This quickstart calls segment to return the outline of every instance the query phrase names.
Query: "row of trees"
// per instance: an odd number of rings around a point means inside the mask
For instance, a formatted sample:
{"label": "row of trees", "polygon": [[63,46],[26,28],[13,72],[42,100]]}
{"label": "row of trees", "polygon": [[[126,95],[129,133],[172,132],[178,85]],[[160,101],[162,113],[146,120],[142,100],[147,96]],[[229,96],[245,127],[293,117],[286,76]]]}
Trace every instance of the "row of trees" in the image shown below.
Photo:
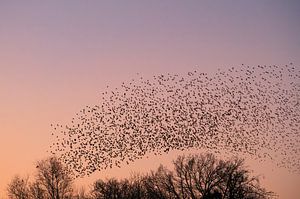
{"label": "row of trees", "polygon": [[199,155],[179,156],[174,162],[174,168],[172,171],[161,165],[157,170],[144,175],[136,175],[128,179],[118,180],[113,178],[105,180],[97,180],[92,186],[92,188],[87,195],[83,191],[79,194],[74,194],[72,183],[71,173],[54,157],[38,162],[37,167],[37,173],[35,181],[30,183],[27,179],[23,179],[17,176],[11,182],[8,186],[8,194],[10,198],[23,199],[67,199],[71,198],[86,199],[148,199],[165,199],[174,198],[179,199],[183,198],[200,199],[259,199],[273,198],[276,196],[271,192],[269,192],[260,186],[258,177],[253,177],[249,171],[245,168],[243,160],[237,158],[225,161],[219,160],[210,153],[205,155]]}

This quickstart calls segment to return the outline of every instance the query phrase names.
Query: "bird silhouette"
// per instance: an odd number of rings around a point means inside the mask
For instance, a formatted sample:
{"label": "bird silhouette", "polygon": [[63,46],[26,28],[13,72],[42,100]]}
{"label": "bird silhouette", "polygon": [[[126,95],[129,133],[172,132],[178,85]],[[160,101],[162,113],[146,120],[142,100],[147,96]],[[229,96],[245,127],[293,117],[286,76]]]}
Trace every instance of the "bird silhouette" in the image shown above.
{"label": "bird silhouette", "polygon": [[217,152],[225,151],[235,154],[242,154],[249,155],[262,161],[269,160],[275,161],[278,166],[287,168],[294,172],[300,172],[300,133],[299,129],[300,119],[299,101],[300,87],[300,69],[291,64],[284,66],[248,66],[244,65],[226,70],[219,69],[216,73],[209,75],[200,71],[195,71],[180,75],[164,74],[156,76],[148,80],[140,76],[130,82],[123,82],[120,87],[102,92],[99,105],[87,106],[77,113],[68,125],[50,125],[54,128],[53,136],[58,136],[50,148],[51,153],[58,155],[63,162],[78,176],[88,175],[96,171],[114,167],[120,167],[122,163],[128,164],[151,153],[158,154],[167,153],[172,150],[186,150],[192,148],[199,148]]}

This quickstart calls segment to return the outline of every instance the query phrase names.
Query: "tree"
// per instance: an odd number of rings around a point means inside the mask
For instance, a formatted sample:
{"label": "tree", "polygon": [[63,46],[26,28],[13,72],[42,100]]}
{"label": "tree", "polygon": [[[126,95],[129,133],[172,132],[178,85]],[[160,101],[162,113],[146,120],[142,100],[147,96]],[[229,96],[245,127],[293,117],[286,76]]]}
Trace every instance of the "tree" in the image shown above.
{"label": "tree", "polygon": [[36,180],[38,184],[37,185],[39,186],[38,190],[43,190],[46,192],[42,194],[46,196],[45,198],[54,199],[64,199],[71,198],[72,194],[72,185],[73,179],[72,181],[71,175],[68,171],[68,169],[55,157],[50,157],[50,158],[43,160],[39,161],[37,164],[37,173]]}
{"label": "tree", "polygon": [[90,194],[85,194],[84,188],[76,194],[73,194],[71,173],[68,170],[57,158],[53,157],[37,162],[37,173],[33,182],[29,182],[28,178],[22,178],[16,175],[9,184],[7,189],[9,198],[14,199],[89,199],[87,198],[99,199],[188,199],[264,199],[272,198],[275,196],[272,192],[268,192],[260,186],[258,177],[252,176],[250,171],[245,168],[243,159],[235,158],[228,160],[219,160],[211,154],[205,155],[198,155],[180,156],[173,162],[174,169],[170,170],[161,165],[156,171],[152,171],[146,175],[135,175],[128,179],[117,180],[113,178],[104,181],[100,179],[94,183]]}
{"label": "tree", "polygon": [[8,190],[7,188],[9,198],[16,199],[67,199],[72,197],[72,180],[71,175],[68,171],[66,167],[64,167],[62,163],[55,157],[51,157],[44,160],[39,161],[36,166],[37,170],[37,175],[33,182],[29,182],[28,178],[22,178],[16,175],[8,185]]}
{"label": "tree", "polygon": [[37,181],[34,182],[29,185],[30,193],[30,195],[32,199],[42,199],[46,198],[46,192],[43,188],[41,183]]}
{"label": "tree", "polygon": [[161,165],[160,165],[156,172],[152,171],[150,175],[147,176],[144,181],[145,187],[147,191],[149,198],[157,198],[161,199],[174,198],[178,198],[176,199],[182,198],[182,196],[175,187],[174,181],[174,177],[173,173],[166,168]]}
{"label": "tree", "polygon": [[26,199],[30,198],[30,196],[28,186],[28,178],[21,178],[21,177],[17,175],[12,180],[8,185],[8,187],[7,189],[9,198],[14,199]]}
{"label": "tree", "polygon": [[250,171],[245,168],[244,164],[244,160],[237,158],[225,161],[223,160],[219,160],[211,154],[204,155],[199,155],[179,156],[174,162],[174,169],[172,172],[162,165],[155,171],[153,171],[149,174],[137,178],[127,179],[119,181],[115,179],[111,179],[104,181],[99,179],[94,185],[93,191],[95,199],[114,198],[145,198],[170,199],[168,198],[183,199],[187,198],[196,199],[264,199],[271,198],[275,195],[271,192],[268,192],[259,185],[258,177],[252,177]]}
{"label": "tree", "polygon": [[102,180],[99,180],[95,182],[94,187],[93,194],[94,192],[94,197],[97,199],[103,198],[104,199],[109,199],[109,198],[113,199],[120,198],[120,190],[118,181],[115,179],[111,179],[106,182]]}
{"label": "tree", "polygon": [[[252,177],[249,172],[244,166],[244,160],[237,158],[228,161],[218,160],[211,154],[207,154],[205,155],[201,155],[179,156],[174,162],[174,173],[170,172],[164,171],[164,176],[168,175],[169,182],[168,186],[174,188],[174,194],[180,196],[178,198],[190,198],[194,199],[198,198],[207,199],[216,198],[241,199],[239,198],[248,199],[263,199],[270,198],[274,196],[273,192],[268,192],[264,189],[260,187],[258,177]],[[169,192],[171,189],[166,186],[165,192]]]}
{"label": "tree", "polygon": [[130,179],[118,180],[113,178],[105,181],[101,180],[96,181],[93,188],[92,192],[95,199],[130,199],[128,198],[135,199],[140,199],[147,198],[146,195],[146,191],[143,185],[143,177],[137,176],[134,177]]}
{"label": "tree", "polygon": [[197,198],[204,198],[202,199],[208,198],[214,192],[218,192],[218,187],[222,180],[218,174],[218,173],[221,168],[217,163],[216,159],[213,155],[210,154],[206,155],[182,156],[180,156],[174,161],[174,165],[175,169],[174,170],[175,174],[174,178],[178,188],[181,194],[185,197],[189,196],[194,199]]}
{"label": "tree", "polygon": [[264,188],[260,187],[259,182],[259,178],[255,176],[251,176],[249,170],[245,169],[244,164],[244,160],[236,158],[231,161],[220,161],[219,164],[220,169],[219,174],[222,181],[219,187],[222,194],[225,198],[247,198],[251,199],[258,198],[269,198],[275,195],[271,192],[267,192]]}

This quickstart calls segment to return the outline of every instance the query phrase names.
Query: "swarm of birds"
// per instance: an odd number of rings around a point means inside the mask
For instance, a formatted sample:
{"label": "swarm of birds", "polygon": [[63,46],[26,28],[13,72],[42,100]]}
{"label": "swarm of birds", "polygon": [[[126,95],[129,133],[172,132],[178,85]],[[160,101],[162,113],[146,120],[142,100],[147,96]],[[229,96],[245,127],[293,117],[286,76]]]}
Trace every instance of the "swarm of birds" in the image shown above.
{"label": "swarm of birds", "polygon": [[98,105],[87,106],[77,113],[69,125],[52,124],[56,140],[50,147],[51,153],[56,154],[78,176],[88,175],[96,171],[122,165],[143,157],[150,153],[159,154],[166,153],[171,150],[186,150],[192,148],[199,148],[208,150],[216,153],[225,151],[230,153],[250,155],[261,160],[269,159],[276,162],[279,166],[287,168],[294,172],[300,172],[300,103],[300,70],[292,64],[282,66],[245,66],[233,67],[227,70],[219,70],[212,75],[197,71],[189,72],[183,75],[169,74],[159,75],[147,80],[140,76],[127,83],[123,83],[120,87],[102,93],[101,101]]}

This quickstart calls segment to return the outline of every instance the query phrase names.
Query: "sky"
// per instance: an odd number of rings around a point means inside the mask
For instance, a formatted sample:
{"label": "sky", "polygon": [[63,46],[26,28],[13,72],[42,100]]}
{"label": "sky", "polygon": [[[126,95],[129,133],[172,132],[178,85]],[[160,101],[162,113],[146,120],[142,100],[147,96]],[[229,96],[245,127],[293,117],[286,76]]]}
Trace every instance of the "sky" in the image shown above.
{"label": "sky", "polygon": [[[52,142],[50,123],[62,123],[70,121],[74,114],[87,105],[99,103],[100,92],[108,86],[117,87],[123,82],[135,77],[136,73],[146,77],[170,72],[179,74],[195,70],[207,72],[213,72],[219,68],[227,68],[243,64],[252,65],[284,65],[292,62],[298,68],[300,63],[300,2],[295,0],[281,1],[277,0],[227,1],[179,1],[175,0],[157,1],[142,1],[138,0],[118,1],[18,1],[0,0],[0,198],[4,198],[6,185],[15,174],[32,176],[35,162],[47,156],[46,151]],[[258,172],[265,172],[265,183],[268,188],[280,194],[280,198],[296,198],[300,193],[295,184],[300,181],[300,177],[283,169],[270,170],[268,166],[249,161],[252,169]],[[150,170],[149,162],[157,161],[166,163],[176,156],[176,153],[145,160],[139,160],[130,168]],[[106,171],[105,175],[116,176],[128,176],[129,167],[122,170],[114,169]],[[281,179],[285,179],[284,186]],[[96,178],[105,174],[99,174]]]}

